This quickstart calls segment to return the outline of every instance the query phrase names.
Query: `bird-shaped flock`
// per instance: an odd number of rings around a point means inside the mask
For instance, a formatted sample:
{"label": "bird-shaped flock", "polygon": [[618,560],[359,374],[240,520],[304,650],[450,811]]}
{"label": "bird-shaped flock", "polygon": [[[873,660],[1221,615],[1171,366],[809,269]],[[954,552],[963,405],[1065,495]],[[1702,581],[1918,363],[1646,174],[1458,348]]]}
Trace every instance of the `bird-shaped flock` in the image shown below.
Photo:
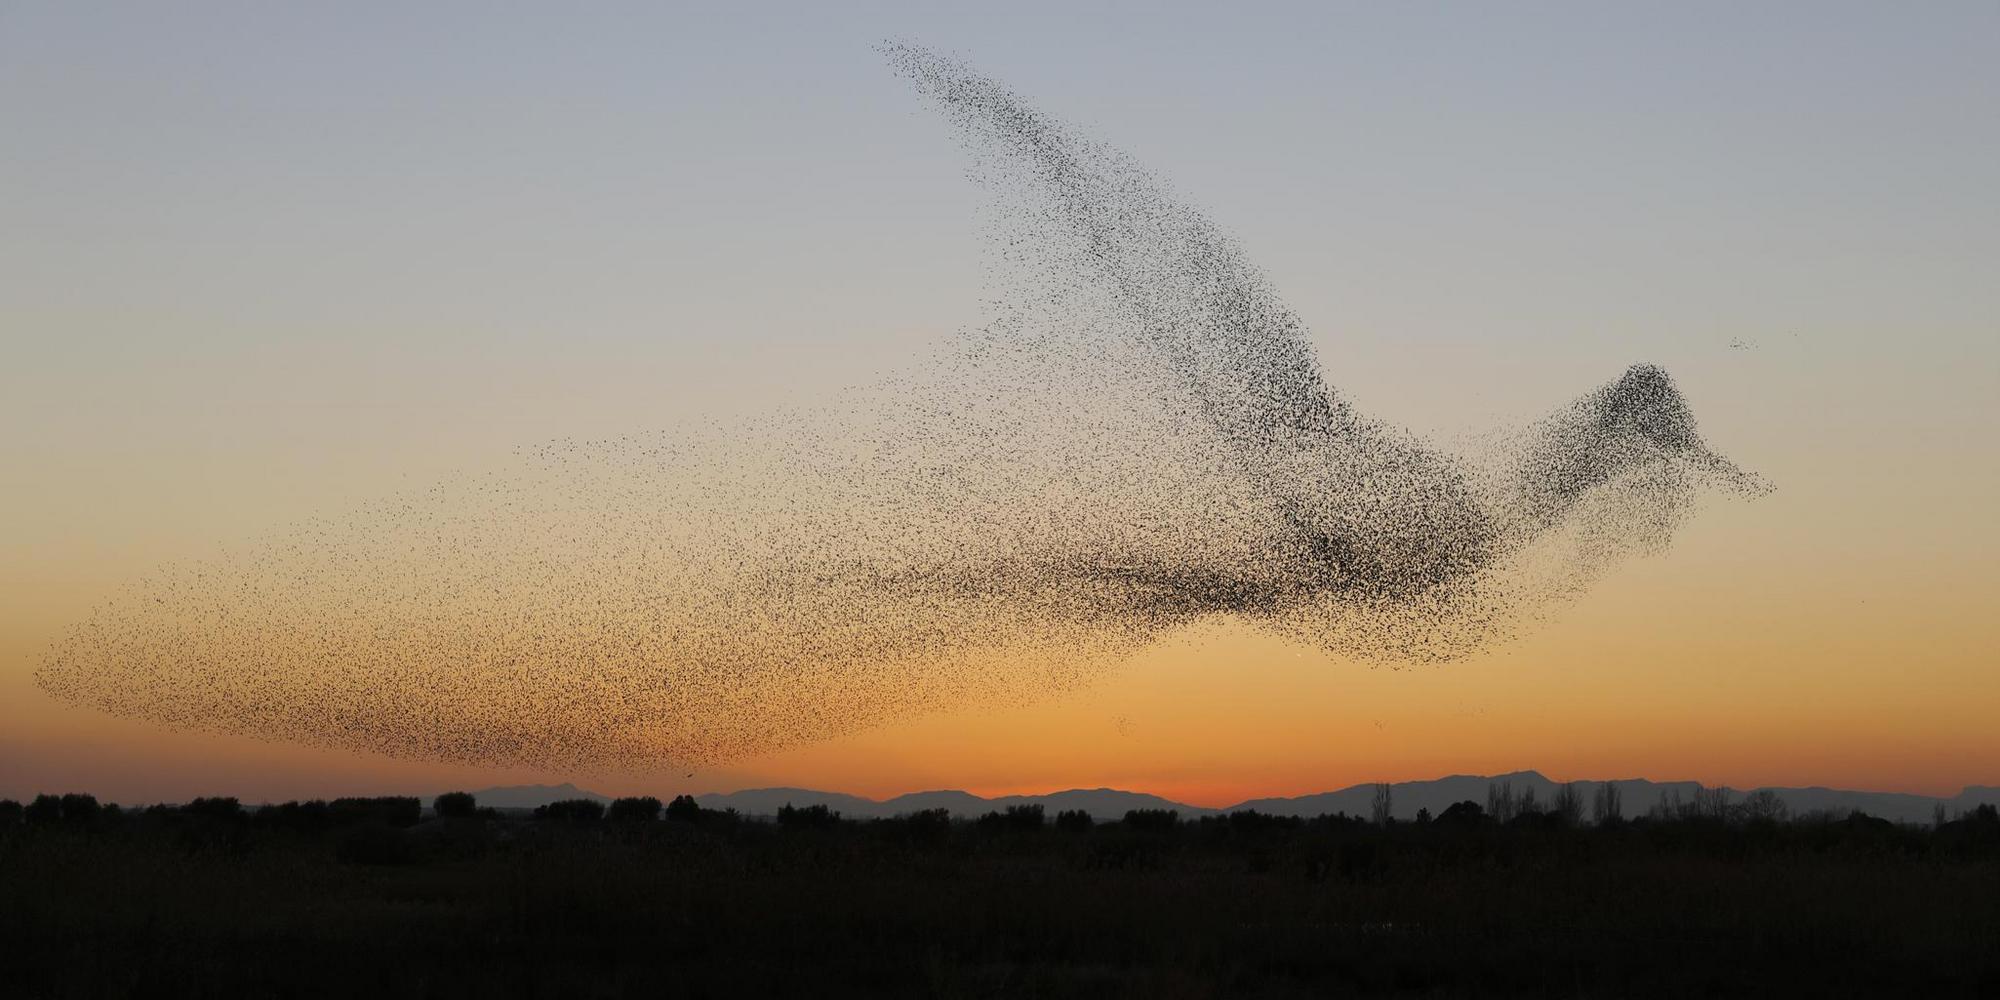
{"label": "bird-shaped flock", "polygon": [[1663,371],[1641,364],[1524,429],[1455,455],[1358,413],[1327,384],[1302,326],[1227,237],[1130,161],[1028,107],[1001,85],[921,48],[887,45],[888,59],[956,128],[994,200],[990,264],[1005,307],[990,325],[960,335],[910,372],[816,408],[776,414],[750,425],[537,446],[514,465],[285,530],[239,554],[169,567],[113,596],[54,646],[37,676],[44,689],[73,702],[160,723],[432,760],[556,768],[701,766],[835,736],[928,710],[1050,696],[1081,683],[1172,629],[1221,615],[1347,655],[1382,661],[1449,660],[1503,637],[1628,553],[1660,547],[1705,489],[1762,489],[1701,442],[1688,409]]}

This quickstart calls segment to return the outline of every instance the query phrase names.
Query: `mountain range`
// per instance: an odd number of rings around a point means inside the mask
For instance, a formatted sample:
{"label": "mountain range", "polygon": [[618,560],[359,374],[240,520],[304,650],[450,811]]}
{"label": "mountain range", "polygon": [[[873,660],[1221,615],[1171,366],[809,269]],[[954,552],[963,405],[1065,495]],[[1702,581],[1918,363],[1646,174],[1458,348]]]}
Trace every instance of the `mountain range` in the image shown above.
{"label": "mountain range", "polygon": [[[734,809],[747,816],[770,816],[783,806],[805,807],[822,804],[848,818],[883,818],[941,807],[957,818],[971,818],[1015,805],[1042,805],[1048,814],[1081,809],[1099,820],[1116,820],[1132,809],[1172,809],[1190,818],[1248,809],[1268,814],[1307,817],[1329,814],[1371,815],[1377,785],[1361,784],[1333,791],[1294,797],[1252,799],[1221,809],[1189,805],[1149,794],[1106,788],[1068,790],[1036,795],[1014,795],[989,798],[958,790],[919,791],[883,800],[802,788],[761,788],[695,796],[704,809]],[[1973,785],[1950,797],[1812,787],[1725,788],[1733,802],[1759,790],[1773,792],[1794,815],[1827,810],[1842,814],[1856,810],[1896,822],[1929,823],[1940,805],[1951,816],[1990,803],[2000,807],[2000,787]],[[1516,797],[1529,794],[1546,806],[1563,785],[1533,770],[1488,776],[1463,775],[1390,784],[1393,816],[1410,820],[1422,808],[1436,816],[1453,803],[1470,800],[1485,806],[1489,787],[1506,785]],[[554,801],[579,798],[608,802],[610,797],[566,784],[492,787],[475,793],[480,804],[505,809],[524,809]],[[1694,781],[1658,782],[1645,779],[1616,780],[1626,817],[1643,815],[1666,798],[1689,803],[1704,786]],[[1605,781],[1579,781],[1574,783],[1587,804]]]}

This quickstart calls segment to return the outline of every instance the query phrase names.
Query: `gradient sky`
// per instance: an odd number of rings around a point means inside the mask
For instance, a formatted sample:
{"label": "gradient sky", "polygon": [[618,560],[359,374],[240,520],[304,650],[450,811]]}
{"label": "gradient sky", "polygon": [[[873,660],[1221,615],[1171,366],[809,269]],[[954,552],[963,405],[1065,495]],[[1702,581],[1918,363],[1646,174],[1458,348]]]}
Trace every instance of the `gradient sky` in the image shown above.
{"label": "gradient sky", "polygon": [[[1113,784],[1212,805],[1354,784],[1533,767],[1559,778],[1644,777],[1945,792],[2000,780],[2000,445],[2000,4],[1752,5],[1261,5],[1250,12],[1140,5],[765,7],[370,5],[0,3],[0,796],[83,789],[126,802],[222,793],[258,799],[572,779],[607,792],[677,793],[784,783],[882,795],[942,785],[996,793]],[[444,767],[161,730],[55,704],[30,677],[51,642],[121,581],[561,435],[604,436],[812,401],[905,364],[920,345],[982,320],[976,190],[948,133],[868,47],[892,36],[947,50],[1146,163],[1235,236],[1309,325],[1332,383],[1375,416],[1444,434],[1538,413],[1647,360],[1673,372],[1713,444],[1778,487],[1756,503],[1718,503],[1694,519],[1668,555],[1627,564],[1537,632],[1465,663],[1395,671],[1347,663],[1222,622],[1165,641],[1080,697],[1010,710],[937,716],[694,775],[550,774]]]}

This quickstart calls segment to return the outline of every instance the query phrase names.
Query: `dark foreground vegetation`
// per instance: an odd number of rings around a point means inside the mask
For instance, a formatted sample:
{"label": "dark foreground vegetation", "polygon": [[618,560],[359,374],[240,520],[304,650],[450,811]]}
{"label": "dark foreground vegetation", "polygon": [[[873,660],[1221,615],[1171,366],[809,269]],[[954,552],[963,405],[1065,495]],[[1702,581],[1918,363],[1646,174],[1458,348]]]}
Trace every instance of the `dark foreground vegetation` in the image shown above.
{"label": "dark foreground vegetation", "polygon": [[78,795],[0,804],[0,996],[621,996],[625,995],[1278,996],[1343,994],[1633,996],[2000,996],[2000,819],[1990,807],[1920,829],[1855,815],[1790,818],[1708,802],[1641,819],[1582,823],[1574,802],[1546,811],[1500,796],[1496,810],[1468,802],[1412,823],[1332,817],[1301,821],[1246,813],[1189,821],[1170,813],[1134,813],[1113,824],[1026,808],[959,823],[940,812],[854,823],[820,809],[787,809],[773,822],[702,810],[690,799],[560,803],[527,815],[482,810],[470,795],[447,795],[426,808],[415,799],[356,799],[247,808],[228,798],[126,811]]}

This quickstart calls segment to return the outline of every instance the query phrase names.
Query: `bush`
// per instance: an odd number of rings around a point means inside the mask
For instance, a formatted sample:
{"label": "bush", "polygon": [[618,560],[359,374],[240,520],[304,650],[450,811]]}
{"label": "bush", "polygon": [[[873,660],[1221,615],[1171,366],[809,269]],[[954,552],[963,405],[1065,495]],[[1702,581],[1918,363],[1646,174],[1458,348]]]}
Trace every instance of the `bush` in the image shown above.
{"label": "bush", "polygon": [[476,798],[470,793],[460,791],[444,793],[436,797],[433,802],[433,811],[440,819],[462,819],[477,818],[479,814]]}
{"label": "bush", "polygon": [[610,805],[608,813],[609,819],[614,822],[654,822],[659,819],[662,809],[662,803],[654,796],[618,798]]}

